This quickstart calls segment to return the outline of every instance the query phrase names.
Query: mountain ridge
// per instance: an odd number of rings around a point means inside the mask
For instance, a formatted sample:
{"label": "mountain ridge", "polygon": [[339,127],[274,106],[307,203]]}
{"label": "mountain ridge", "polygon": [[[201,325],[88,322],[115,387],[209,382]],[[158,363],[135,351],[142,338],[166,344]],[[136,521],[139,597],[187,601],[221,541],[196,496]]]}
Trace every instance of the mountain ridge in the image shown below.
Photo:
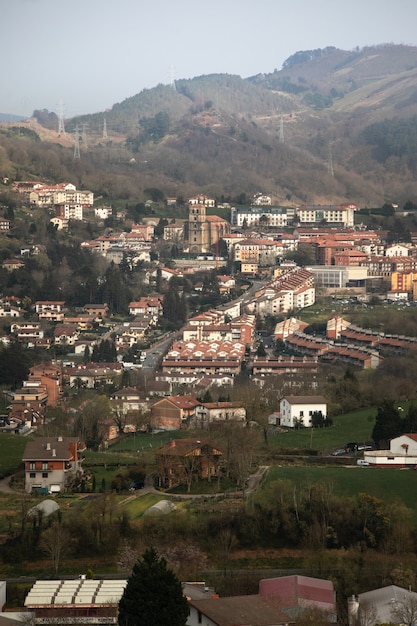
{"label": "mountain ridge", "polygon": [[[88,129],[88,144],[80,133],[81,163],[71,163],[70,156],[60,157],[68,176],[84,167],[83,179],[88,186],[111,201],[119,188],[125,187],[122,197],[139,197],[147,186],[159,187],[166,196],[191,194],[199,192],[232,198],[261,191],[272,195],[275,204],[297,204],[301,202],[332,202],[353,201],[364,206],[379,206],[386,202],[404,203],[417,197],[416,166],[412,154],[417,118],[417,47],[384,44],[346,52],[335,47],[297,52],[285,61],[281,70],[244,79],[237,75],[213,74],[175,81],[175,86],[158,85],[127,98],[107,111],[76,117],[66,121],[67,138],[84,124]],[[114,190],[110,194],[100,179],[110,172],[114,178]],[[381,140],[384,134],[378,124],[385,130],[389,141]],[[60,142],[60,137],[54,136],[52,141]]]}

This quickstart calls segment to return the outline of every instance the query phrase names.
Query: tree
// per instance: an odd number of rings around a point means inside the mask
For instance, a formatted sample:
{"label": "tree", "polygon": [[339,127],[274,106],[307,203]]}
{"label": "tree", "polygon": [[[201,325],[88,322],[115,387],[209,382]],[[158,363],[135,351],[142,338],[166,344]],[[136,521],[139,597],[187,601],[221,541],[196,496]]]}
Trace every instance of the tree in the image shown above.
{"label": "tree", "polygon": [[400,623],[406,626],[412,626],[416,624],[417,618],[417,599],[414,593],[404,590],[404,596],[402,601],[396,601],[392,608],[392,616],[396,623]]}
{"label": "tree", "polygon": [[40,543],[40,547],[45,554],[50,558],[54,577],[57,576],[62,555],[69,543],[69,534],[68,532],[59,519],[55,519],[49,527],[42,532]]}
{"label": "tree", "polygon": [[185,626],[189,612],[187,601],[183,594],[181,583],[173,571],[168,568],[166,560],[160,557],[152,546],[146,550],[134,566],[119,604],[119,616],[118,623],[122,626]]}
{"label": "tree", "polygon": [[379,448],[389,448],[389,439],[399,436],[403,431],[402,419],[399,410],[394,405],[394,401],[385,398],[378,407],[375,424],[372,433],[372,437]]}

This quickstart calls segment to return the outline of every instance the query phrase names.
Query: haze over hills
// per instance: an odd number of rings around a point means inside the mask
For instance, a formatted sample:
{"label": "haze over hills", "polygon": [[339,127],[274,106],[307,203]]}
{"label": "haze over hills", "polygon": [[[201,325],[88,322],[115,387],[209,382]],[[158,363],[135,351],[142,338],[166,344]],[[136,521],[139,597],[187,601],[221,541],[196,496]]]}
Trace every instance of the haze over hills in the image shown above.
{"label": "haze over hills", "polygon": [[[1,127],[0,142],[3,146],[2,171],[13,178],[18,167],[19,175],[74,179],[109,200],[117,198],[139,199],[147,187],[159,187],[168,197],[202,192],[217,197],[225,196],[234,199],[260,191],[271,194],[276,204],[355,202],[363,206],[377,206],[387,202],[402,204],[417,197],[417,47],[386,44],[352,51],[329,48],[297,52],[286,60],[281,70],[244,79],[234,75],[217,74],[176,81],[173,86],[159,85],[114,104],[109,111],[66,120],[66,134],[58,137],[55,114],[49,116],[50,131],[31,122],[22,124],[28,131],[24,137],[7,126]],[[74,162],[71,140],[78,124],[81,159]],[[48,116],[44,116],[41,122],[48,127]]]}

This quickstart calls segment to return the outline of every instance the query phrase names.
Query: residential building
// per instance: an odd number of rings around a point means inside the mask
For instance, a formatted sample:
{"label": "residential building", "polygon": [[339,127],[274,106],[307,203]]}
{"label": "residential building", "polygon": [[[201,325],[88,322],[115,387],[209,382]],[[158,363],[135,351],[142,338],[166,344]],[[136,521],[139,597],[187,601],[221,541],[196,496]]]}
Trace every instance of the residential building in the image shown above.
{"label": "residential building", "polygon": [[220,469],[220,460],[222,456],[222,452],[217,448],[213,446],[210,442],[198,439],[180,439],[174,440],[157,450],[156,454],[158,469],[158,478],[159,486],[166,488],[170,488],[180,484],[191,484],[191,481],[205,479],[210,480],[218,477]]}
{"label": "residential building", "polygon": [[203,429],[203,430],[215,426],[230,422],[237,423],[244,425],[246,421],[246,410],[243,404],[239,402],[211,402],[209,403],[202,403],[196,407],[194,415],[190,419],[190,425],[192,428]]}
{"label": "residential building", "polygon": [[5,217],[0,217],[0,232],[8,232],[10,229],[10,224],[11,224],[10,220],[3,218]]}
{"label": "residential building", "polygon": [[39,317],[39,319],[43,319],[56,322],[63,321],[64,317],[64,309],[65,301],[37,301],[35,304],[35,310]]}
{"label": "residential building", "polygon": [[78,437],[59,437],[39,437],[27,443],[22,459],[25,467],[25,490],[30,493],[34,491],[53,493],[58,493],[64,490],[73,476],[78,472],[82,471],[82,453],[85,449],[85,445]]}
{"label": "residential building", "polygon": [[193,396],[184,396],[179,395],[161,399],[151,406],[151,414],[150,419],[151,427],[156,430],[178,430],[187,427],[192,416],[194,415],[196,407],[200,404]]}
{"label": "residential building", "polygon": [[260,226],[278,228],[285,228],[288,224],[288,214],[286,208],[276,207],[273,208],[267,205],[262,208],[239,208],[231,207],[231,224],[240,228],[248,228]]}
{"label": "residential building", "polygon": [[353,596],[348,599],[348,608],[349,626],[377,626],[380,624],[389,624],[402,625],[409,622],[410,617],[414,621],[415,608],[417,605],[417,593],[410,590],[393,585],[390,585],[385,587],[372,590],[362,593],[357,596]]}
{"label": "residential building", "polygon": [[223,597],[208,598],[206,599],[189,600],[190,612],[187,622],[187,626],[245,626],[255,624],[258,626],[289,626],[295,623],[295,620],[291,620],[280,608],[278,603],[267,602],[266,600],[258,595],[249,595],[245,596]]}
{"label": "residential building", "polygon": [[350,227],[354,226],[354,213],[359,207],[354,204],[343,204],[341,205],[303,205],[297,208],[296,209],[296,216],[300,224],[336,224],[345,227]]}
{"label": "residential building", "polygon": [[94,208],[94,212],[95,216],[99,219],[104,220],[108,219],[113,213],[113,210],[111,206],[103,205]]}
{"label": "residential building", "polygon": [[319,411],[325,419],[327,416],[327,400],[322,396],[285,396],[280,402],[280,425],[286,427],[292,428],[297,427],[312,427],[312,414]]}

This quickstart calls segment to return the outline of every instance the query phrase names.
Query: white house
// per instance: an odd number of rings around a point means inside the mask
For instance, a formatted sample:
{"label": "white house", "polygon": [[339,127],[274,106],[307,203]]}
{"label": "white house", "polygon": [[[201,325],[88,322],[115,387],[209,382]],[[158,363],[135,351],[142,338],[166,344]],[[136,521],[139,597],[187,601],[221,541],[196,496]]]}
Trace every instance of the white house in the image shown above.
{"label": "white house", "polygon": [[327,404],[326,399],[322,396],[285,396],[280,403],[280,425],[292,428],[297,425],[307,427],[311,427],[312,423],[312,416],[314,412],[320,412],[325,419],[327,416]]}
{"label": "white house", "polygon": [[375,626],[382,623],[399,624],[410,623],[407,618],[415,614],[415,608],[417,601],[417,593],[411,591],[394,585],[381,588],[359,594],[359,596],[353,596],[348,599],[348,605],[349,623],[353,623],[366,624],[370,626]]}
{"label": "white house", "polygon": [[404,434],[390,440],[390,450],[375,450],[365,451],[364,458],[369,464],[379,467],[417,467],[417,434]]}

